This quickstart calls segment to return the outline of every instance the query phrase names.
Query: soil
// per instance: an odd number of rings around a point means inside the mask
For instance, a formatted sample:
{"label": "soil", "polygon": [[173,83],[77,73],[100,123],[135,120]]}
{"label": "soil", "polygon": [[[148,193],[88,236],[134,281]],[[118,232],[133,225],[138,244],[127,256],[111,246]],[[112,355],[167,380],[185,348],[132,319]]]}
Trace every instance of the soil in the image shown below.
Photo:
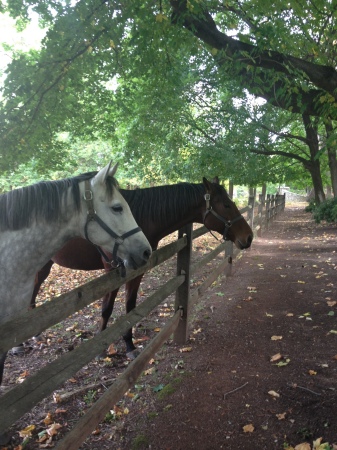
{"label": "soil", "polygon": [[[256,237],[250,250],[244,251],[234,265],[232,277],[218,279],[207,292],[193,312],[189,341],[183,346],[178,346],[169,341],[156,356],[135,386],[117,405],[113,405],[105,420],[85,442],[80,449],[160,450],[201,449],[254,450],[295,448],[305,450],[313,448],[313,442],[330,443],[325,449],[337,449],[337,224],[315,224],[310,214],[305,212],[303,204],[289,206],[260,237]],[[51,397],[46,399],[19,420],[11,429],[12,441],[1,448],[14,449],[51,448],[90,406],[128,363],[122,340],[115,344],[112,357],[88,364]],[[28,341],[23,357],[9,356],[6,363],[5,388],[24,380],[39,367],[87,339],[95,333],[99,316],[99,301],[61,325],[45,331],[42,342]],[[173,298],[169,299],[134,330],[139,347],[143,347],[172,311]],[[83,273],[55,267],[39,299],[68,290],[70,281],[78,284],[83,281]],[[174,260],[148,274],[143,283],[139,301],[174,271]],[[194,246],[197,256],[217,244],[209,235]],[[29,425],[35,425],[28,437],[20,437],[19,432]],[[115,315],[122,313],[123,297],[121,292],[118,299]],[[54,422],[60,425],[49,440],[47,431]],[[66,401],[54,403],[64,395],[72,394]],[[198,285],[201,280],[195,279],[192,284]],[[204,268],[212,271],[212,264]]]}

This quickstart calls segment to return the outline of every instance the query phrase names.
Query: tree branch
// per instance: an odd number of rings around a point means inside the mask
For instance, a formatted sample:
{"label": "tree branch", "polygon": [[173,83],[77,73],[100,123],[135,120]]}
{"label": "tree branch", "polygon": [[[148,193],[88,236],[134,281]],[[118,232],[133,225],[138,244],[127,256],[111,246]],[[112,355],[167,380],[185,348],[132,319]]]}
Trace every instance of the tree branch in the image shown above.
{"label": "tree branch", "polygon": [[294,159],[302,163],[305,167],[309,164],[310,164],[310,161],[302,157],[297,154],[291,152],[287,152],[278,150],[272,150],[274,151],[268,150],[262,150],[251,148],[250,151],[251,153],[263,155],[268,156],[275,156],[275,155]]}
{"label": "tree branch", "polygon": [[[249,43],[245,43],[228,36],[219,30],[210,13],[206,10],[198,15],[189,11],[186,0],[170,0],[173,11],[172,22],[181,24],[208,45],[220,51],[215,57],[217,64],[222,65],[235,61],[241,63],[239,72],[255,95],[257,87],[261,92],[258,94],[276,106],[286,109],[292,108],[292,112],[305,113],[309,115],[320,115],[318,99],[327,93],[337,99],[337,71],[332,67],[318,64],[274,51],[259,51],[258,47]],[[288,96],[287,100],[281,98],[275,98],[275,92],[281,91],[286,92],[290,85],[281,80],[271,84],[274,72],[283,74],[291,81],[292,87],[296,87],[296,92]],[[254,82],[255,75],[250,68],[263,69],[269,72],[269,84]],[[317,88],[308,90],[303,90],[294,72],[303,74],[300,80],[311,83]]]}

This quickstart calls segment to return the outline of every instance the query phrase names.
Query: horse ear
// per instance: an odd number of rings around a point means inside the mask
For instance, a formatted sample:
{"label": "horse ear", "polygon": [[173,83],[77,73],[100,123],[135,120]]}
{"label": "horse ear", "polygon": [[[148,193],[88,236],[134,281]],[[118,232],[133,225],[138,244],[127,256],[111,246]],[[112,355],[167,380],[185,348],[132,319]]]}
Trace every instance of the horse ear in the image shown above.
{"label": "horse ear", "polygon": [[203,178],[203,183],[205,187],[207,193],[210,193],[212,189],[211,183],[204,177]]}
{"label": "horse ear", "polygon": [[219,179],[219,177],[217,176],[215,176],[212,181],[214,184],[218,184],[219,185],[220,184]]}
{"label": "horse ear", "polygon": [[105,183],[108,176],[112,176],[116,173],[118,165],[118,163],[116,163],[111,169],[111,160],[107,165],[98,172],[95,177],[95,181],[99,182],[103,184]]}
{"label": "horse ear", "polygon": [[[113,167],[109,169],[108,175],[112,177],[114,176],[117,170],[118,166],[118,161]],[[110,167],[111,165],[111,160],[110,162]]]}

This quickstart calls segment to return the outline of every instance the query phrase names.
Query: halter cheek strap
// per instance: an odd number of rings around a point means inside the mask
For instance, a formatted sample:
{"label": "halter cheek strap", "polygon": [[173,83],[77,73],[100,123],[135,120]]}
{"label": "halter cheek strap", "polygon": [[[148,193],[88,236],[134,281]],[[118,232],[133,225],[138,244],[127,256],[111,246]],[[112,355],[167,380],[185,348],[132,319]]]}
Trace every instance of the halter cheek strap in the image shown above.
{"label": "halter cheek strap", "polygon": [[[87,220],[84,229],[85,238],[96,247],[99,252],[108,264],[117,263],[117,267],[121,266],[122,276],[125,276],[125,269],[123,260],[117,255],[119,246],[123,244],[124,240],[136,233],[142,231],[140,227],[137,227],[127,232],[120,236],[111,229],[96,213],[93,202],[93,194],[90,188],[90,184],[89,180],[85,180],[85,189],[83,197],[87,204]],[[112,257],[111,261],[105,253],[99,246],[95,244],[89,239],[88,232],[88,224],[93,221],[98,223],[102,229],[115,239],[115,243],[113,248]]]}
{"label": "halter cheek strap", "polygon": [[[203,221],[205,226],[205,222],[206,218],[209,213],[213,214],[218,220],[219,220],[226,225],[225,226],[223,233],[223,237],[224,241],[229,239],[227,235],[230,228],[234,223],[242,219],[244,219],[242,215],[240,215],[231,220],[227,220],[221,216],[215,211],[213,209],[210,203],[211,198],[209,193],[206,193],[204,196],[206,203],[206,210]],[[215,235],[213,234],[211,230],[208,231],[217,239]]]}

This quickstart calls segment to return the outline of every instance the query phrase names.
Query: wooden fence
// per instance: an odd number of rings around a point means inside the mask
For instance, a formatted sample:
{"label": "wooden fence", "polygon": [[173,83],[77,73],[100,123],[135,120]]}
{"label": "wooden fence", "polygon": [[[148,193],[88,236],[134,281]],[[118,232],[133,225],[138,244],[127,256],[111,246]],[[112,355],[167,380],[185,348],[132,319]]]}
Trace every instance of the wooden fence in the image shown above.
{"label": "wooden fence", "polygon": [[[232,242],[227,241],[219,245],[196,263],[191,264],[192,241],[208,232],[204,226],[193,231],[191,224],[178,231],[178,240],[154,252],[150,260],[145,267],[128,273],[125,278],[121,278],[119,269],[101,276],[32,310],[21,315],[1,326],[0,353],[4,352],[61,321],[101,297],[107,292],[118,288],[126,282],[162,263],[177,253],[177,275],[168,281],[132,311],[120,318],[103,332],[83,343],[73,351],[65,354],[52,362],[0,397],[0,435],[6,431],[11,425],[40,401],[51,394],[79,370],[107,348],[111,342],[118,340],[126,331],[144,318],[168,296],[175,292],[175,313],[160,332],[116,380],[111,386],[57,445],[57,450],[77,450],[86,438],[104,418],[113,404],[117,403],[128,389],[133,386],[149,361],[173,333],[175,343],[184,344],[188,334],[188,317],[192,307],[219,275],[230,276],[232,269],[232,263],[239,250],[234,249]],[[263,193],[257,197],[254,191],[249,198],[248,206],[240,211],[246,218],[255,234],[260,235],[264,229],[268,228],[273,220],[285,207],[285,195],[270,196]],[[198,270],[203,267],[223,251],[224,259],[204,282],[196,289],[190,292],[190,277]]]}

